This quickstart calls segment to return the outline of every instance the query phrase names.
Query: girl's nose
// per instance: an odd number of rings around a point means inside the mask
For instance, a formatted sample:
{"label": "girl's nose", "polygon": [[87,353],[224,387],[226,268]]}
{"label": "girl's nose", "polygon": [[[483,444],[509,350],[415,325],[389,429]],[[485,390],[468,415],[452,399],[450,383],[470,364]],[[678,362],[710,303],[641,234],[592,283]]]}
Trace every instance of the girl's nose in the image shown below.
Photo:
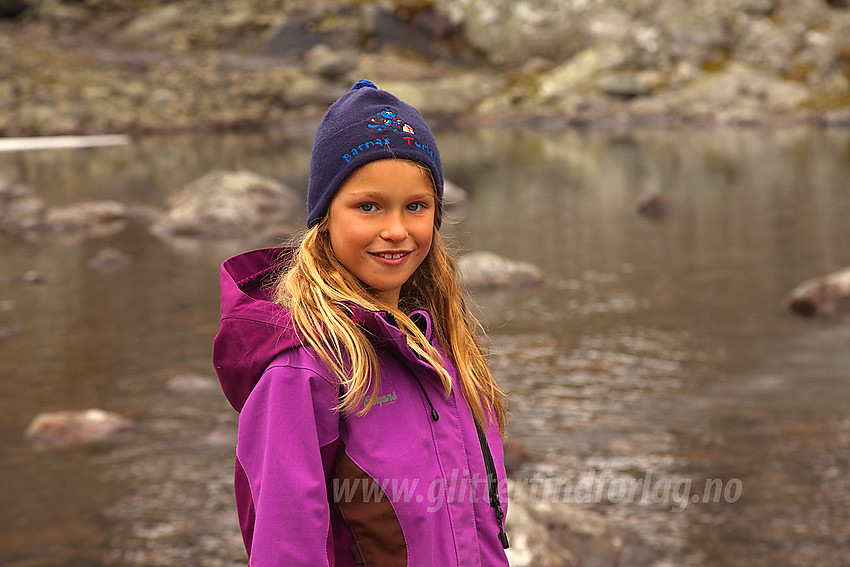
{"label": "girl's nose", "polygon": [[386,240],[393,242],[399,242],[404,240],[407,236],[408,232],[400,215],[392,215],[388,218],[388,222],[381,234],[381,237]]}

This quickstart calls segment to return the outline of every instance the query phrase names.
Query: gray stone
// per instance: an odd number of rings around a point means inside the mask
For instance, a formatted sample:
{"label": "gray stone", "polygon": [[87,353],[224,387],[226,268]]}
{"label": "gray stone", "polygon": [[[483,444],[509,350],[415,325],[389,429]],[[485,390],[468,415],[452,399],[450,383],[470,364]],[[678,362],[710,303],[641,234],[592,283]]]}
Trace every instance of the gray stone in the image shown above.
{"label": "gray stone", "polygon": [[39,414],[31,421],[24,434],[24,438],[38,448],[58,448],[82,444],[121,440],[136,428],[133,421],[121,415],[99,409],[90,409],[83,411],[63,411]]}
{"label": "gray stone", "polygon": [[324,44],[320,44],[311,49],[305,56],[305,61],[306,69],[309,73],[331,79],[335,79],[352,71],[357,66],[357,53],[347,50],[334,50]]}
{"label": "gray stone", "polygon": [[307,74],[297,76],[281,88],[281,94],[284,104],[287,108],[296,109],[313,106],[318,107],[323,111],[347,91],[348,87],[330,81],[321,77]]}
{"label": "gray stone", "polygon": [[541,284],[544,278],[542,272],[535,266],[529,263],[507,259],[489,252],[475,252],[462,256],[458,261],[458,266],[462,279],[467,286],[474,288],[512,288]]}
{"label": "gray stone", "polygon": [[436,4],[452,20],[463,28],[466,40],[476,48],[486,52],[490,59],[499,63],[521,63],[534,56],[540,56],[560,61],[585,47],[588,36],[582,17],[582,10],[576,6],[577,2],[512,0],[441,0]]}
{"label": "gray stone", "polygon": [[450,210],[464,206],[468,203],[469,197],[467,192],[451,181],[444,179],[443,205],[445,210]]}
{"label": "gray stone", "polygon": [[218,389],[218,381],[210,377],[192,374],[178,375],[169,380],[166,386],[169,390],[177,392],[190,392],[213,391]]}
{"label": "gray stone", "polygon": [[50,208],[44,215],[40,224],[28,230],[27,235],[35,238],[50,237],[58,237],[70,239],[78,239],[109,236],[123,230],[129,217],[129,210],[127,205],[113,201],[94,201],[75,204],[63,207]]}
{"label": "gray stone", "polygon": [[152,233],[162,237],[191,238],[226,238],[255,236],[287,222],[295,210],[303,205],[303,197],[287,186],[273,179],[248,171],[228,171],[216,170],[188,184],[176,192],[168,201],[169,207],[151,226]]}
{"label": "gray stone", "polygon": [[822,277],[812,278],[801,283],[784,298],[783,304],[794,313],[806,317],[833,317],[850,313],[850,266]]}
{"label": "gray stone", "polygon": [[699,77],[681,89],[665,92],[652,97],[634,99],[628,108],[635,116],[653,116],[675,115],[719,122],[738,123],[778,114],[785,114],[800,110],[811,94],[804,84],[779,78],[742,64],[732,64],[722,72]]}
{"label": "gray stone", "polygon": [[651,70],[634,72],[630,71],[624,71],[605,74],[596,81],[597,87],[609,96],[628,98],[648,95],[665,84],[666,79],[663,73]]}

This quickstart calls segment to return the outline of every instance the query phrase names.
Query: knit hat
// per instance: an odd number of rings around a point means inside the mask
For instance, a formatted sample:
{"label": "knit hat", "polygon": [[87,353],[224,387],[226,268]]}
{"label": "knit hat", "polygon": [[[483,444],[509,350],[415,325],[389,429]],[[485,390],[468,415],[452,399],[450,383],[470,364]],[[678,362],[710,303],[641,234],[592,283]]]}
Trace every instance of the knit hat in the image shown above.
{"label": "knit hat", "polygon": [[[429,128],[417,110],[386,91],[380,90],[370,80],[360,80],[348,92],[331,105],[317,129],[313,142],[307,200],[308,215],[306,227],[311,228],[323,218],[333,197],[346,177],[359,167],[372,161],[389,158],[405,159],[422,163],[429,168],[435,184],[439,213],[442,213],[443,176],[440,158],[435,140]],[[438,229],[441,214],[436,216]]]}

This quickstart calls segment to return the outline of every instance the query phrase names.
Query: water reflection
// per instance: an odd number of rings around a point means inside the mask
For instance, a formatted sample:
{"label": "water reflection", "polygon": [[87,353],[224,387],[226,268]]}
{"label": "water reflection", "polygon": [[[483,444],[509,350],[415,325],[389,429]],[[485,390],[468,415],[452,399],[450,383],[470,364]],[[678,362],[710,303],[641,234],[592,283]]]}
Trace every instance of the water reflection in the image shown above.
{"label": "water reflection", "polygon": [[[447,176],[472,194],[468,208],[445,228],[459,250],[484,249],[539,265],[549,277],[542,288],[475,297],[491,335],[494,371],[511,395],[511,436],[533,455],[521,474],[579,479],[606,470],[615,479],[641,479],[647,474],[674,479],[741,479],[745,495],[734,503],[694,503],[674,514],[669,503],[590,503],[647,537],[659,549],[659,565],[843,565],[844,542],[850,540],[850,486],[845,480],[850,454],[847,324],[802,322],[781,311],[778,300],[800,280],[850,265],[850,190],[850,131],[793,130],[717,130],[697,131],[582,132],[568,131],[443,132],[439,136]],[[9,511],[0,521],[0,563],[7,565],[238,565],[243,558],[230,489],[234,415],[219,392],[176,393],[165,386],[170,378],[187,372],[211,376],[210,348],[217,325],[217,264],[245,242],[178,250],[156,239],[139,223],[113,237],[76,244],[0,241],[0,321],[16,331],[0,341],[0,491]],[[0,177],[30,184],[53,205],[105,198],[160,206],[174,189],[214,168],[248,169],[281,179],[302,193],[306,189],[310,136],[267,134],[143,138],[129,147],[0,154]],[[91,407],[118,411],[139,421],[140,437],[132,444],[36,453],[22,443],[21,432],[38,411]],[[656,223],[635,214],[638,201],[652,193],[663,193],[681,205],[679,214]],[[107,244],[131,254],[135,262],[119,271],[99,272],[86,268],[87,260]],[[13,283],[14,277],[32,269],[42,270],[51,282],[40,286]]]}

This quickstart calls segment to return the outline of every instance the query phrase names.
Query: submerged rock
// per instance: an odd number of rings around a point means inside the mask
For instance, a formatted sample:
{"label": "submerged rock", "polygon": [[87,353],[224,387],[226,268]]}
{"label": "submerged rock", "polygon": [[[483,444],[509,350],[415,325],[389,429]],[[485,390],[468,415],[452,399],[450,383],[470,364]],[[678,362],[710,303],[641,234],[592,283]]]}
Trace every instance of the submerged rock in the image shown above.
{"label": "submerged rock", "polygon": [[783,301],[784,305],[793,312],[804,317],[827,317],[850,313],[850,266],[828,275],[807,280],[801,283],[788,294]]}
{"label": "submerged rock", "polygon": [[24,438],[38,448],[58,448],[81,444],[110,441],[121,439],[136,427],[133,421],[118,414],[98,409],[91,409],[82,411],[65,411],[42,413],[36,416],[27,428],[24,434]]}
{"label": "submerged rock", "polygon": [[56,238],[79,239],[110,236],[124,229],[127,221],[131,216],[129,207],[125,204],[113,201],[94,201],[79,203],[63,207],[50,207],[43,213],[37,221],[21,228],[27,238],[35,239],[46,238]]}
{"label": "submerged rock", "polygon": [[635,534],[621,527],[598,512],[580,508],[568,502],[558,501],[556,497],[538,494],[528,487],[516,482],[508,487],[511,494],[505,529],[510,539],[510,548],[505,551],[512,567],[577,567],[601,565],[608,567],[641,567],[654,565],[657,558],[650,545]]}
{"label": "submerged rock", "polygon": [[176,376],[169,380],[166,386],[169,390],[177,392],[196,392],[217,390],[219,385],[216,379],[205,376],[190,374]]}
{"label": "submerged rock", "polygon": [[489,252],[475,252],[462,256],[458,261],[458,266],[462,279],[467,286],[474,288],[508,288],[521,287],[540,284],[544,278],[542,272],[535,266],[529,263],[507,259]]}
{"label": "submerged rock", "polygon": [[169,209],[158,218],[151,227],[152,232],[161,237],[184,238],[228,238],[256,236],[286,223],[295,209],[303,204],[303,198],[287,186],[277,181],[249,171],[227,171],[215,170],[185,186],[169,200]]}
{"label": "submerged rock", "polygon": [[131,256],[115,248],[105,248],[100,250],[97,254],[88,260],[87,264],[89,268],[101,270],[119,268],[131,264],[133,260]]}
{"label": "submerged rock", "polygon": [[34,285],[52,284],[53,278],[49,273],[36,269],[29,269],[21,275],[10,280],[15,283],[20,283]]}
{"label": "submerged rock", "polygon": [[11,325],[6,324],[0,321],[0,339],[4,339],[14,334],[16,328]]}
{"label": "submerged rock", "polygon": [[679,209],[679,205],[668,196],[661,194],[654,194],[640,202],[637,209],[640,214],[646,217],[658,220],[671,216],[677,213]]}

